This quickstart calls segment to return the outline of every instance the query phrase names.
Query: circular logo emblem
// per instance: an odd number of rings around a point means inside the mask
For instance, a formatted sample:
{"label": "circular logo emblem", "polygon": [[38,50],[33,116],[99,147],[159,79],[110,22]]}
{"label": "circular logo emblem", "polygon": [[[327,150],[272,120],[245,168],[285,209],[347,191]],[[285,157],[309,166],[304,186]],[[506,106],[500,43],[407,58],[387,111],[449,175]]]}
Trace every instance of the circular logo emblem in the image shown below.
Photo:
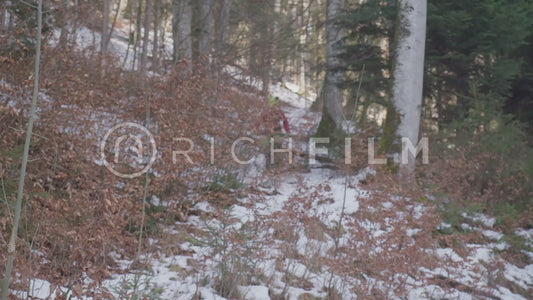
{"label": "circular logo emblem", "polygon": [[[101,158],[107,169],[117,176],[124,178],[135,178],[144,174],[151,168],[156,159],[156,145],[154,137],[146,127],[132,122],[124,122],[114,126],[114,127],[107,131],[100,145]],[[110,163],[106,154],[106,149],[110,156],[115,156]],[[109,143],[114,140],[113,144]]]}

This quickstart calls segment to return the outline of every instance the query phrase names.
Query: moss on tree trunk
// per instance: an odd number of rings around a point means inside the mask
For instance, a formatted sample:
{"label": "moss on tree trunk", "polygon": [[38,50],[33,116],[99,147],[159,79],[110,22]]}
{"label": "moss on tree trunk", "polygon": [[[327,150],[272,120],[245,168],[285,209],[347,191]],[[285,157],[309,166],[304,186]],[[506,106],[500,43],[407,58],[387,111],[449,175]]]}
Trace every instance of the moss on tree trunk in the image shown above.
{"label": "moss on tree trunk", "polygon": [[335,123],[333,119],[328,111],[326,106],[323,106],[322,117],[317,130],[315,137],[322,138],[330,138],[330,145],[335,146],[339,146],[343,147],[344,143],[344,139],[346,135],[343,131],[337,128]]}
{"label": "moss on tree trunk", "polygon": [[392,56],[390,68],[390,75],[388,90],[388,98],[386,112],[386,118],[383,127],[383,133],[378,150],[378,154],[381,155],[387,153],[392,150],[392,146],[396,138],[396,131],[401,120],[397,110],[392,101],[393,91],[395,78],[394,77],[394,73],[397,63],[397,54],[396,52],[401,33],[402,19],[401,6],[398,2],[396,9],[396,18],[394,26],[394,34],[392,38],[392,42],[389,48],[389,50]]}
{"label": "moss on tree trunk", "polygon": [[319,137],[332,137],[336,129],[336,127],[335,123],[324,106],[323,112],[322,113],[322,117],[317,130],[316,136]]}
{"label": "moss on tree trunk", "polygon": [[382,155],[390,151],[392,147],[394,141],[396,137],[396,130],[400,121],[400,119],[397,111],[393,104],[390,101],[387,106],[386,118],[383,127],[383,133],[382,138],[379,145],[378,154]]}

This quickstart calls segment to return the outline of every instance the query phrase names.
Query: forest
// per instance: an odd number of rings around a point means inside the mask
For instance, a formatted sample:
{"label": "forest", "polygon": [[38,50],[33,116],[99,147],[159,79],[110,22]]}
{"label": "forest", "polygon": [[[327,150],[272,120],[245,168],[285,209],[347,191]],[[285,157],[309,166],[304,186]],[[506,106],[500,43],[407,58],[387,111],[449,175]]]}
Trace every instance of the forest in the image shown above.
{"label": "forest", "polygon": [[256,300],[428,299],[533,299],[533,1],[525,0],[1,0],[0,15],[0,300],[14,299],[97,300],[217,299]]}

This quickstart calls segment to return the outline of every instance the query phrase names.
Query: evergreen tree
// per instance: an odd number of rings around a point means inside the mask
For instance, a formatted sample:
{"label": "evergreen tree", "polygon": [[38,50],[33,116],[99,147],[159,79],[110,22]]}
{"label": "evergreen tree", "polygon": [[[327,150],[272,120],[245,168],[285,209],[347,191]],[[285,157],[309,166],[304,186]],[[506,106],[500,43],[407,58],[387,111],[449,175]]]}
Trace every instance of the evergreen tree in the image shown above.
{"label": "evergreen tree", "polygon": [[531,36],[533,5],[530,1],[514,0],[476,0],[463,2],[430,0],[428,8],[428,39],[426,68],[429,72],[426,87],[427,94],[436,100],[441,124],[447,124],[457,118],[464,119],[475,105],[472,86],[476,86],[475,92],[485,95],[492,95],[492,99],[497,99],[499,107],[503,105],[515,91],[512,89],[522,89],[522,85],[516,83],[517,79],[527,80],[527,55],[524,50],[532,47],[526,37]]}

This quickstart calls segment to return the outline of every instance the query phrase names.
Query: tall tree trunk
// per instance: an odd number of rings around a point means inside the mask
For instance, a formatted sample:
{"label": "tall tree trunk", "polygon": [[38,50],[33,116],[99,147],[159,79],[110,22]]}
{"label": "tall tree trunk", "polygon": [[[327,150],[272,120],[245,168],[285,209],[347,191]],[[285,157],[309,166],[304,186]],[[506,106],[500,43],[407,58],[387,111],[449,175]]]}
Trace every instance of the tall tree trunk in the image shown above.
{"label": "tall tree trunk", "polygon": [[[418,143],[422,101],[424,60],[427,10],[427,0],[400,0],[398,30],[395,31],[400,35],[397,38],[398,42],[396,50],[395,67],[393,74],[394,78],[392,101],[397,114],[399,123],[395,134],[401,138],[408,138],[414,146]],[[415,164],[415,159],[410,155],[408,164],[401,166],[406,170],[410,172],[414,170]]]}
{"label": "tall tree trunk", "polygon": [[272,66],[271,48],[267,46],[263,48],[267,49],[261,54],[262,58],[261,68],[262,72],[261,74],[262,76],[262,93],[266,95],[269,91]]}
{"label": "tall tree trunk", "polygon": [[74,17],[72,26],[71,41],[72,41],[71,44],[76,44],[77,40],[77,33],[79,24],[78,17],[79,11],[78,13],[79,8],[78,4],[78,0],[75,0],[74,3]]}
{"label": "tall tree trunk", "polygon": [[212,14],[213,0],[202,0],[200,7],[199,24],[198,49],[198,54],[200,58],[207,58],[211,51],[211,40]]}
{"label": "tall tree trunk", "polygon": [[[58,21],[58,25],[61,29],[58,43],[58,47],[61,48],[65,47],[67,43],[68,39],[68,28],[70,24],[71,14],[71,2],[70,0],[66,0],[64,3],[66,9],[61,13],[60,14],[56,20]],[[2,16],[0,14],[0,25]],[[2,14],[3,16],[3,11]],[[0,31],[1,33],[1,28]]]}
{"label": "tall tree trunk", "polygon": [[[219,100],[220,84],[220,80],[223,66],[227,63],[226,50],[226,46],[229,28],[229,21],[231,10],[232,0],[223,0],[218,3],[220,4],[218,17],[216,20],[216,28],[215,32],[216,36],[215,45],[215,52],[213,56],[213,61],[215,81],[217,82],[216,89],[216,97],[214,99],[216,104]],[[212,105],[213,109],[214,109],[215,105]]]}
{"label": "tall tree trunk", "polygon": [[260,66],[262,81],[262,93],[266,95],[268,94],[270,86],[270,82],[272,70],[273,61],[272,50],[274,50],[270,46],[274,41],[274,21],[276,18],[274,15],[275,6],[273,11],[269,9],[271,9],[270,5],[265,7],[270,11],[265,12],[266,16],[266,24],[262,25],[263,27],[258,29],[260,33],[260,39],[256,42],[260,48],[259,55],[260,53]]}
{"label": "tall tree trunk", "polygon": [[162,0],[154,0],[154,17],[153,40],[152,63],[154,70],[157,70],[159,66],[159,39],[158,41],[159,35],[159,27],[161,22],[160,19],[160,1]]}
{"label": "tall tree trunk", "polygon": [[192,58],[192,38],[191,34],[192,16],[192,8],[190,0],[173,0],[172,4],[173,16],[172,24],[173,42],[173,59],[175,64],[180,60],[184,59],[191,62]]}
{"label": "tall tree trunk", "polygon": [[141,62],[141,72],[144,72],[146,68],[146,63],[148,51],[149,37],[150,30],[151,20],[153,5],[153,1],[151,0],[146,0],[145,18],[144,21],[144,32],[142,49]]}
{"label": "tall tree trunk", "polygon": [[[274,0],[274,12],[272,26],[272,40],[270,54],[271,52],[273,68],[275,68],[278,63],[279,57],[280,56],[278,52],[280,40],[280,23],[279,21],[281,17],[281,0]],[[286,65],[281,65],[276,73],[277,77],[283,79],[283,70]],[[286,63],[286,58],[283,63],[284,64]]]}
{"label": "tall tree trunk", "polygon": [[[345,80],[344,72],[340,70],[342,62],[339,57],[343,50],[343,42],[344,32],[338,23],[338,18],[342,13],[344,9],[344,0],[327,0],[327,7],[326,42],[326,48],[327,56],[326,60],[327,68],[325,81],[321,93],[323,105],[323,116],[319,128],[329,128],[323,133],[332,134],[331,129],[343,130],[344,121],[343,114],[343,91],[339,85]],[[325,124],[330,122],[334,124]]]}
{"label": "tall tree trunk", "polygon": [[300,92],[304,92],[305,94],[306,88],[306,74],[305,57],[306,53],[305,49],[307,41],[307,11],[305,5],[304,0],[300,0],[299,7],[300,7],[299,20],[299,39],[298,50],[299,54],[298,61],[298,84],[300,88]]}
{"label": "tall tree trunk", "polygon": [[189,62],[189,69],[192,70],[192,5],[190,0],[181,0],[182,4],[182,11],[180,21],[178,26],[180,39],[181,51],[180,58],[185,60]]}
{"label": "tall tree trunk", "polygon": [[6,19],[8,11],[8,7],[9,3],[8,1],[2,1],[2,3],[0,3],[0,33],[2,33],[7,31],[6,24]]}
{"label": "tall tree trunk", "polygon": [[103,20],[102,27],[101,42],[101,46],[100,50],[103,55],[106,55],[107,49],[107,45],[109,29],[109,23],[110,5],[110,1],[112,0],[104,0],[103,3]]}
{"label": "tall tree trunk", "polygon": [[[9,8],[12,6],[12,2],[10,0],[8,3],[7,1],[8,10],[7,8],[8,15],[5,17],[7,18],[6,23],[7,23],[6,27],[6,31],[9,32],[13,27],[14,19],[13,14],[10,10]],[[10,38],[9,44],[10,48],[13,42]]]}
{"label": "tall tree trunk", "polygon": [[179,59],[179,47],[180,43],[179,28],[179,22],[181,18],[180,16],[181,14],[181,0],[172,0],[172,28],[173,50],[172,54],[173,60],[176,64]]}
{"label": "tall tree trunk", "polygon": [[256,74],[259,68],[258,66],[257,59],[257,52],[258,54],[256,42],[255,40],[252,40],[250,46],[249,54],[248,59],[248,67],[249,71],[253,74]]}
{"label": "tall tree trunk", "polygon": [[121,2],[121,0],[119,0],[117,4],[117,8],[116,9],[113,17],[113,21],[111,25],[111,27],[107,36],[107,39],[106,44],[108,45],[114,31],[115,25],[116,27],[116,22],[119,18]]}
{"label": "tall tree trunk", "polygon": [[[169,16],[171,21],[172,19],[172,14],[163,13],[163,9],[161,7],[161,25],[162,27],[160,31],[159,30],[160,36],[160,47],[159,45],[160,50],[157,56],[162,55],[162,59],[166,59],[166,55],[165,54],[167,53],[165,39],[166,41],[166,34],[167,30],[166,29],[168,25],[169,18]],[[164,67],[165,71],[167,70],[168,64],[165,64]]]}
{"label": "tall tree trunk", "polygon": [[133,57],[132,70],[135,70],[138,58],[138,48],[141,35],[142,12],[142,0],[137,0],[138,4],[137,9],[136,24],[136,28],[135,26],[136,32],[134,38],[134,43],[133,47],[134,47],[133,53]]}
{"label": "tall tree trunk", "polygon": [[228,29],[230,14],[231,10],[232,0],[222,0],[221,3],[220,12],[218,20],[217,29],[218,30],[215,48],[215,52],[216,52],[215,56],[218,60],[225,55],[225,45],[227,41],[228,33]]}
{"label": "tall tree trunk", "polygon": [[34,73],[34,84],[29,119],[23,153],[21,169],[18,185],[15,212],[11,234],[7,248],[7,259],[5,276],[1,281],[1,300],[8,300],[10,279],[13,267],[16,250],[16,243],[22,207],[24,187],[27,166],[32,134],[39,91],[41,47],[42,23],[42,12],[43,0],[39,0],[37,10],[37,40]]}

